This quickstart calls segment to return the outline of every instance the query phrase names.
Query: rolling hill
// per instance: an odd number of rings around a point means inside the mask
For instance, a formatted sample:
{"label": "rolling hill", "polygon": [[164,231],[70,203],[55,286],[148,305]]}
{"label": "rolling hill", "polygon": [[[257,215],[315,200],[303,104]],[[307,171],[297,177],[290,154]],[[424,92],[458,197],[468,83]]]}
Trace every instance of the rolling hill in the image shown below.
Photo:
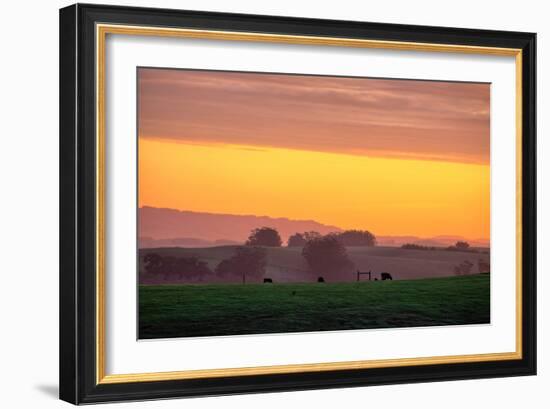
{"label": "rolling hill", "polygon": [[[139,248],[188,247],[196,248],[240,244],[244,243],[252,229],[265,226],[277,229],[284,243],[293,234],[297,232],[316,231],[322,234],[343,231],[341,227],[325,224],[312,220],[293,220],[286,218],[275,218],[267,216],[220,214],[188,211],[145,206],[138,210],[139,230]],[[376,236],[378,245],[382,246],[399,247],[406,243],[411,243],[428,246],[445,247],[460,241],[468,241],[472,247],[489,247],[489,242],[485,239],[477,239],[471,240],[461,236],[451,235],[428,237],[421,237],[410,235],[393,236],[383,235],[377,235],[373,232]]]}
{"label": "rolling hill", "polygon": [[285,218],[274,218],[266,216],[220,214],[185,211],[163,208],[143,207],[138,210],[140,247],[157,247],[168,244],[154,243],[160,240],[176,239],[181,240],[199,240],[199,245],[220,245],[219,240],[240,243],[244,243],[253,228],[265,226],[277,229],[283,240],[286,241],[288,237],[296,232],[316,231],[322,234],[341,231],[340,227],[323,224],[312,220],[293,220]]}
{"label": "rolling hill", "polygon": [[[454,267],[467,260],[474,265],[471,273],[478,273],[478,259],[489,262],[489,255],[486,249],[479,252],[469,252],[449,251],[441,249],[425,251],[421,250],[409,250],[393,247],[348,247],[347,251],[355,266],[354,270],[367,271],[372,271],[373,277],[379,277],[381,272],[389,272],[395,280],[403,280],[442,277],[454,275]],[[307,264],[301,254],[301,248],[278,247],[280,248],[267,248],[268,253],[267,266],[265,276],[271,278],[276,282],[309,282],[317,280],[317,275],[309,272]],[[149,253],[156,253],[162,256],[186,257],[195,256],[207,263],[212,270],[223,260],[231,257],[234,253],[236,246],[220,246],[203,248],[168,248],[140,249],[140,269],[143,273],[143,257]],[[338,277],[338,281],[346,282],[357,280],[354,272],[349,275]]]}

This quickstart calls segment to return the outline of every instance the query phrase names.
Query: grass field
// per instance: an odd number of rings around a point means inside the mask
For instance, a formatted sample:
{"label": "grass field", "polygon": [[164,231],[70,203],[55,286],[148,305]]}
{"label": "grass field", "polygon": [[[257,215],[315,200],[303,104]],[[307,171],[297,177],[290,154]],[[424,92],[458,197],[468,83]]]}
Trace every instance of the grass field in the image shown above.
{"label": "grass field", "polygon": [[391,281],[375,281],[355,283],[266,284],[174,285],[140,285],[139,290],[139,339],[291,332],[429,326],[490,323],[490,278],[487,273],[443,278]]}

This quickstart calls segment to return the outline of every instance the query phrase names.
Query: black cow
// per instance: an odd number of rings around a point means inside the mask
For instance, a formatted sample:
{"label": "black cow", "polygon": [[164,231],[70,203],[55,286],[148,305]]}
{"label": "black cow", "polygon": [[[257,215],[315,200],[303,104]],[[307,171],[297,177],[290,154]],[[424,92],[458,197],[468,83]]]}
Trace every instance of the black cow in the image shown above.
{"label": "black cow", "polygon": [[273,280],[270,278],[264,278],[263,283],[273,283]]}
{"label": "black cow", "polygon": [[322,277],[318,277],[317,282],[320,283],[325,283],[325,281],[323,277],[321,276]]}
{"label": "black cow", "polygon": [[381,279],[384,280],[392,280],[392,278],[391,274],[390,274],[386,272],[382,272],[381,275]]}

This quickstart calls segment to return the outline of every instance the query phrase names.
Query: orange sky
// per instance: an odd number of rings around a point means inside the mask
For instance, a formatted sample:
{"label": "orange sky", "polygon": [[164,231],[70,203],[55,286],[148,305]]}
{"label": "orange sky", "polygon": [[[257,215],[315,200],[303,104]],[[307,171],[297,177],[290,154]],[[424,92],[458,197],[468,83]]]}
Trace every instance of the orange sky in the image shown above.
{"label": "orange sky", "polygon": [[139,74],[139,205],[218,213],[250,214],[313,220],[346,228],[367,229],[378,235],[404,235],[431,236],[443,234],[461,235],[471,239],[489,239],[489,197],[490,183],[489,160],[489,84],[483,84],[288,75],[149,69],[141,68]]}

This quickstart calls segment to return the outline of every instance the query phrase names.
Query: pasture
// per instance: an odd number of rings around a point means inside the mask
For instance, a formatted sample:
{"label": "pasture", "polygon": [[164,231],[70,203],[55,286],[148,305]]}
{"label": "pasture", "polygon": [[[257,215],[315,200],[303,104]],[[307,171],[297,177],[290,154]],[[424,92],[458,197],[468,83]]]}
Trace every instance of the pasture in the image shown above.
{"label": "pasture", "polygon": [[222,284],[196,285],[139,285],[139,339],[296,332],[430,326],[441,325],[481,324],[490,322],[490,274],[472,274],[474,275],[412,280],[326,283]]}
{"label": "pasture", "polygon": [[[472,273],[478,273],[477,264],[479,259],[489,262],[488,249],[482,249],[480,253],[474,252],[449,251],[444,249],[432,250],[409,250],[396,247],[347,247],[348,254],[356,269],[363,271],[373,271],[373,277],[379,277],[379,273],[384,271],[390,273],[394,280],[407,280],[425,278],[445,277],[454,275],[454,267],[467,260],[475,265]],[[317,276],[309,274],[307,265],[301,253],[302,248],[296,247],[266,247],[267,253],[267,265],[264,277],[272,278],[276,283],[295,283],[317,281]],[[168,248],[140,249],[140,261],[147,253],[156,253],[163,256],[185,257],[194,255],[207,262],[212,270],[224,259],[231,257],[235,250],[235,246],[220,246],[203,248],[182,248],[178,247]],[[338,277],[338,281],[356,281],[356,275],[354,270],[348,275]],[[144,270],[142,263],[139,271]]]}

